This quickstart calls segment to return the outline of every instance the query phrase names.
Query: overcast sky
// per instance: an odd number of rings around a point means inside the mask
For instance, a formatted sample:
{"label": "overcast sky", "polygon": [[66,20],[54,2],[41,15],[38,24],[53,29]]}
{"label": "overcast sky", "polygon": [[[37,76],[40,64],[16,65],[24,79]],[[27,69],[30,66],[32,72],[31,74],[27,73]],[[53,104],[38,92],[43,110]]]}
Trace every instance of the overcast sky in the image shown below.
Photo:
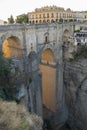
{"label": "overcast sky", "polygon": [[59,7],[64,7],[65,9],[70,8],[75,11],[82,11],[87,10],[87,0],[0,0],[0,19],[5,20],[12,15],[13,15],[14,18],[16,18],[16,16],[21,14],[31,12],[29,11],[34,11],[35,8],[37,8],[49,5],[55,5]]}

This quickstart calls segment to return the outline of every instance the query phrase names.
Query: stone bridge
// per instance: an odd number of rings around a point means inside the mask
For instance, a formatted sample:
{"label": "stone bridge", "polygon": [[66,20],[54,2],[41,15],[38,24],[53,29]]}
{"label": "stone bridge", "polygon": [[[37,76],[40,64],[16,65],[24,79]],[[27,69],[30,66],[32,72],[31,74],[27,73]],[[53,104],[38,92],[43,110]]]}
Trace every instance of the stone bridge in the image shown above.
{"label": "stone bridge", "polygon": [[[74,31],[75,30],[80,29],[80,27],[85,23],[65,23],[61,24],[55,23],[47,24],[49,23],[43,23],[45,24],[23,25],[10,25],[0,26],[0,45],[2,48],[3,53],[6,58],[13,58],[17,60],[22,59],[23,61],[22,71],[24,71],[27,78],[33,82],[31,83],[27,80],[25,86],[24,84],[24,88],[27,88],[25,94],[26,92],[25,97],[26,98],[22,99],[27,101],[22,101],[23,103],[26,102],[25,104],[30,111],[39,114],[37,115],[42,115],[43,111],[43,104],[50,112],[50,118],[54,118],[53,119],[55,126],[59,125],[66,120],[67,117],[66,112],[64,98],[64,94],[63,73],[63,51],[62,47],[64,40],[64,38],[68,38],[69,36],[73,35]],[[23,88],[22,91],[24,90]]]}

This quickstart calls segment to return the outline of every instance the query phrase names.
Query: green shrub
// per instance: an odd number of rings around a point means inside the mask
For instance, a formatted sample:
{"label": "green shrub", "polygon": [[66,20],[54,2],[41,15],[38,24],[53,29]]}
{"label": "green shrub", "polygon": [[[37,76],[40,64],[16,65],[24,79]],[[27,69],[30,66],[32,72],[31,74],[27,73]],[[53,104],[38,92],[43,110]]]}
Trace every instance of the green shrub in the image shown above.
{"label": "green shrub", "polygon": [[5,85],[9,83],[9,77],[11,66],[11,60],[10,59],[6,59],[3,55],[2,51],[0,49],[0,84],[1,86]]}
{"label": "green shrub", "polygon": [[73,52],[72,54],[75,60],[76,59],[83,58],[87,58],[87,46],[83,45],[77,47],[77,51]]}
{"label": "green shrub", "polygon": [[80,30],[76,30],[73,32],[80,32]]}

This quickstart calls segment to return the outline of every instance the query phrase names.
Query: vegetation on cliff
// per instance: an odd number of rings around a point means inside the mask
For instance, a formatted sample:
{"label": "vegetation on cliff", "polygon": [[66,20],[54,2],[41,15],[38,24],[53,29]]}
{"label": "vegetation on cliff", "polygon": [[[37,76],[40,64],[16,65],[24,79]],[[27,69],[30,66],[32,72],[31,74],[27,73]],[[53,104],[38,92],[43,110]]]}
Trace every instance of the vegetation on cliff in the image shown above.
{"label": "vegetation on cliff", "polygon": [[8,90],[9,87],[9,78],[11,63],[11,61],[4,58],[2,51],[0,49],[0,98],[3,98],[5,100],[9,98],[10,98],[9,91],[8,93],[9,89]]}
{"label": "vegetation on cliff", "polygon": [[83,58],[87,58],[87,46],[83,45],[81,46],[77,46],[77,51],[76,51],[72,53],[74,58],[74,60],[82,59]]}
{"label": "vegetation on cliff", "polygon": [[42,130],[42,127],[43,123],[41,118],[36,115],[31,115],[33,114],[28,113],[24,107],[25,106],[20,105],[15,102],[16,101],[13,96],[13,94],[12,96],[14,90],[11,89],[13,89],[10,83],[10,79],[11,69],[12,61],[8,59],[4,59],[6,58],[4,57],[2,51],[0,51],[0,130]]}
{"label": "vegetation on cliff", "polygon": [[42,125],[43,123],[41,118],[36,115],[32,115],[26,111],[24,107],[15,103],[16,102],[12,102],[0,101],[0,130],[42,130]]}

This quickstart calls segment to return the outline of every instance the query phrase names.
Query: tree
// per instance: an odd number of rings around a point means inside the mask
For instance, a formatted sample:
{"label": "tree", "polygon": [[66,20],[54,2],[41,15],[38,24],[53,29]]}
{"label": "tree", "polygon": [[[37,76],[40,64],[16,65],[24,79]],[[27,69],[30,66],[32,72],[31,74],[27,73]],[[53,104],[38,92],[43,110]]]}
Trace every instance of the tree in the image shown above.
{"label": "tree", "polygon": [[6,59],[3,55],[1,48],[0,49],[0,99],[7,100],[12,100],[13,97],[12,96],[10,86],[10,81],[9,83],[10,79],[9,81],[10,77],[9,79],[10,72],[12,61],[10,59]]}
{"label": "tree", "polygon": [[61,18],[60,17],[59,22],[63,22],[63,19]]}
{"label": "tree", "polygon": [[28,16],[25,14],[17,16],[16,22],[19,23],[27,23],[28,21]]}
{"label": "tree", "polygon": [[12,15],[11,15],[9,19],[8,17],[8,22],[12,24],[13,22],[14,24],[14,19]]}
{"label": "tree", "polygon": [[2,86],[6,84],[8,84],[9,79],[9,75],[11,66],[11,61],[6,59],[3,55],[2,51],[1,50],[0,48],[0,86]]}

